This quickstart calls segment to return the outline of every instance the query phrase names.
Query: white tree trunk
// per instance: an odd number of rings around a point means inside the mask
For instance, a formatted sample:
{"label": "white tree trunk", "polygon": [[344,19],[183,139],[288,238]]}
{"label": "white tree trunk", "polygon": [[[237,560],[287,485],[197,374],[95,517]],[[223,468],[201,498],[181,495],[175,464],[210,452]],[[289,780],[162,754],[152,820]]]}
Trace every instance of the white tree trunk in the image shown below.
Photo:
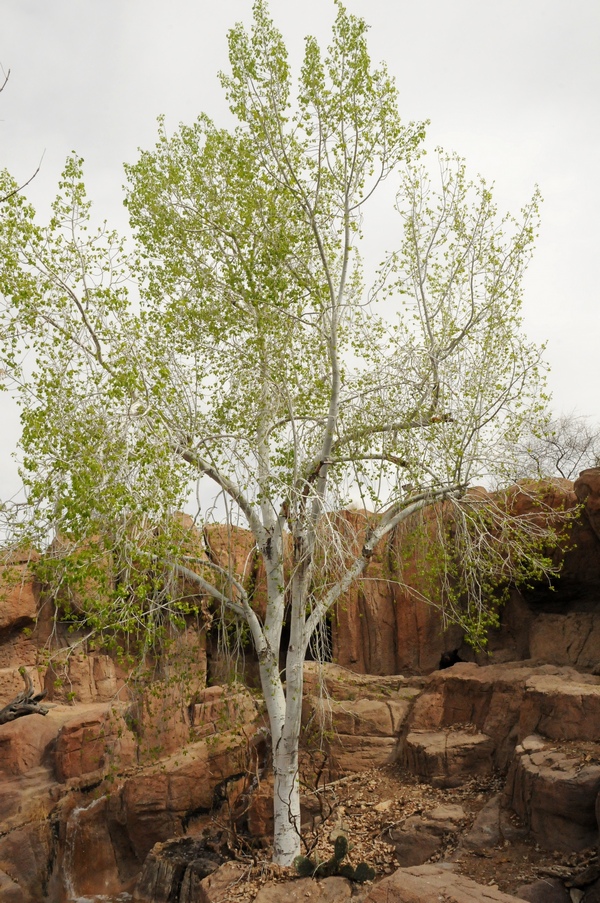
{"label": "white tree trunk", "polygon": [[290,866],[300,851],[300,807],[298,761],[298,737],[291,736],[289,731],[285,731],[273,752],[274,790],[274,838],[273,861],[282,866]]}
{"label": "white tree trunk", "polygon": [[[298,754],[302,707],[304,647],[302,643],[288,647],[286,666],[285,708],[283,714],[283,718],[274,724],[272,719],[274,790],[274,843],[273,858],[275,863],[284,866],[292,865],[296,856],[300,854],[300,798],[298,760]],[[280,709],[275,703],[273,710]]]}

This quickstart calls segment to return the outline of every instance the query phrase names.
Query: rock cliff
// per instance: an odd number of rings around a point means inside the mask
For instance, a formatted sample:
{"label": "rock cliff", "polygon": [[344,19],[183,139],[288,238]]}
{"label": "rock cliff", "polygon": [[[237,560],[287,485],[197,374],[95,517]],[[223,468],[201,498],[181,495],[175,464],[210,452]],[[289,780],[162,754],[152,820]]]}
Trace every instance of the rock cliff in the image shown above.
{"label": "rock cliff", "polygon": [[[24,689],[19,667],[25,666],[36,692],[47,692],[48,713],[29,715],[0,726],[0,899],[13,903],[66,903],[94,896],[171,903],[209,903],[226,884],[228,848],[207,845],[206,830],[218,824],[228,838],[246,832],[267,842],[270,828],[268,741],[254,696],[241,685],[218,684],[226,670],[213,645],[208,624],[191,623],[175,634],[162,660],[150,662],[146,681],[107,650],[90,650],[62,618],[31,572],[36,557],[13,550],[7,560],[0,595],[0,708]],[[455,628],[443,632],[439,612],[419,599],[422,562],[405,563],[403,591],[390,582],[399,535],[376,551],[368,578],[339,605],[331,626],[335,664],[306,663],[303,715],[303,775],[309,789],[303,802],[306,825],[317,832],[324,816],[318,786],[391,765],[433,791],[454,793],[471,781],[500,781],[498,794],[460,849],[507,843],[512,816],[541,851],[576,853],[597,845],[600,805],[600,469],[585,471],[574,485],[555,480],[545,491],[551,507],[580,507],[562,554],[563,570],[553,586],[513,592],[490,642],[491,655],[474,655]],[[450,900],[514,899],[500,892],[489,897],[439,866],[421,864],[441,853],[443,837],[457,830],[450,808],[439,821],[424,812],[417,822],[401,817],[388,839],[400,871],[361,895],[361,899],[430,900],[441,886]],[[206,536],[189,539],[218,561],[235,542],[240,575],[254,584],[259,608],[264,579],[243,531],[234,536],[214,527]],[[357,899],[357,891],[341,878],[312,899]],[[451,649],[466,661],[436,671],[441,655]],[[349,525],[360,535],[359,515],[346,513]],[[591,895],[594,879],[580,886]]]}

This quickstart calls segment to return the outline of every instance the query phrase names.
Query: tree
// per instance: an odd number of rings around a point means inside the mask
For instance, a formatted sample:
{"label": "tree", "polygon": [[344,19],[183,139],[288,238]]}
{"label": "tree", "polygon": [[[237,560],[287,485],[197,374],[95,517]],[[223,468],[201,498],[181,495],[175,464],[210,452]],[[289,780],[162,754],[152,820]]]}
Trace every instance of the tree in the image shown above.
{"label": "tree", "polygon": [[[13,186],[6,195],[0,195],[0,204],[10,199],[15,194],[22,190],[30,184],[39,172],[41,167],[41,160],[34,173],[25,182],[20,185]],[[0,94],[5,89],[10,77],[10,68],[6,73],[0,65],[2,72],[3,79],[0,85]]]}
{"label": "tree", "polygon": [[512,478],[516,480],[526,478],[537,479],[556,476],[571,480],[576,479],[582,469],[600,466],[600,429],[591,425],[588,418],[571,414],[563,414],[556,417],[549,417],[521,440],[512,451]]}
{"label": "tree", "polygon": [[[189,580],[223,612],[245,623],[255,647],[272,736],[275,795],[274,859],[288,865],[300,851],[298,752],[305,653],[314,633],[350,586],[364,576],[378,542],[413,515],[443,499],[462,514],[457,521],[489,538],[490,524],[464,490],[485,475],[499,441],[536,419],[543,405],[540,353],[520,332],[521,285],[537,226],[537,193],[518,218],[499,218],[485,180],[468,181],[463,160],[439,151],[438,190],[420,160],[424,126],[399,121],[396,89],[384,66],[374,69],[367,54],[365,22],[339,4],[327,54],[309,37],[294,99],[285,46],[262,0],[255,0],[252,30],[237,25],[229,34],[231,74],[220,76],[239,126],[220,130],[205,116],[169,136],[161,121],[157,146],[128,168],[128,205],[139,254],[130,258],[114,233],[88,231],[90,214],[77,157],[68,161],[49,228],[41,229],[23,198],[14,194],[0,232],[1,288],[5,298],[6,359],[14,370],[23,341],[36,359],[35,371],[23,382],[23,472],[38,543],[57,531],[84,555],[60,579],[101,572],[98,562],[111,549],[120,575],[107,602],[88,601],[89,630],[107,627],[159,630],[169,612],[185,612],[176,581]],[[266,572],[267,610],[258,611],[246,582],[230,567],[192,558],[178,542],[173,516],[197,481],[201,499],[212,484],[222,516],[249,529]],[[364,289],[359,252],[364,206],[394,171],[399,177],[400,249],[386,259],[368,296]],[[540,574],[550,566],[539,549],[549,533],[513,518],[514,559]],[[346,541],[338,511],[352,498],[369,511],[362,545]],[[472,630],[487,616],[480,597],[468,608],[485,581],[467,579],[465,592]],[[463,545],[490,574],[499,558],[490,541]],[[290,628],[283,673],[279,653],[285,619]],[[140,300],[130,301],[128,289],[134,276],[140,287]],[[501,579],[511,578],[505,559]]]}

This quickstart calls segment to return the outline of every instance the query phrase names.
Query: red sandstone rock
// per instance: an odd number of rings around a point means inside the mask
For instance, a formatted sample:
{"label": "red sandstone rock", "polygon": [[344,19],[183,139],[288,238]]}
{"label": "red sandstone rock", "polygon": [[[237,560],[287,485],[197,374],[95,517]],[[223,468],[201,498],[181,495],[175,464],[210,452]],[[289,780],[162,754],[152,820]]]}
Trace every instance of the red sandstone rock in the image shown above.
{"label": "red sandstone rock", "polygon": [[25,552],[18,550],[13,550],[4,560],[0,569],[0,631],[5,631],[30,625],[35,621],[37,610],[37,590],[28,564],[39,557],[34,553]]}
{"label": "red sandstone rock", "polygon": [[190,837],[186,837],[174,841],[156,844],[146,859],[133,895],[134,903],[171,903],[175,900],[179,903],[195,903],[201,890],[199,885],[203,879],[217,870],[222,861],[221,857],[207,850],[203,842]]}
{"label": "red sandstone rock", "polygon": [[581,472],[579,478],[575,481],[574,488],[575,493],[579,501],[585,505],[585,511],[595,535],[600,539],[600,467],[585,470]]}
{"label": "red sandstone rock", "polygon": [[[407,540],[407,528],[397,530],[377,546],[365,574],[366,579],[355,584],[336,606],[332,623],[334,662],[360,673],[383,675],[397,674],[404,671],[415,672],[429,671],[436,667],[444,650],[459,645],[461,633],[453,628],[445,635],[442,630],[439,613],[424,600],[435,590],[429,578],[430,565],[426,558],[425,542],[411,540],[411,556],[402,562],[400,551]],[[340,514],[340,520],[345,522],[346,541],[349,548],[359,551],[368,518],[361,512],[347,511]],[[437,509],[423,512],[424,538],[433,527]]]}
{"label": "red sandstone rock", "polygon": [[[37,903],[43,899],[48,877],[47,864],[51,858],[53,850],[53,841],[51,825],[47,822],[41,821],[17,829],[0,838],[0,898],[1,902],[14,900],[20,902]],[[10,885],[3,887],[1,877],[2,873],[7,874],[20,890],[22,897],[18,897]]]}
{"label": "red sandstone rock", "polygon": [[589,675],[578,674],[571,669],[557,669],[558,673],[534,673],[528,678],[519,717],[519,739],[535,732],[556,740],[587,740],[596,741],[600,736],[600,678]]}
{"label": "red sandstone rock", "polygon": [[272,841],[274,826],[273,801],[274,784],[272,775],[260,781],[256,789],[252,792],[247,815],[248,831],[253,838],[262,839],[268,842]]}
{"label": "red sandstone rock", "polygon": [[246,735],[226,732],[188,746],[186,750],[165,759],[151,771],[126,779],[120,793],[120,800],[113,803],[113,814],[126,831],[137,858],[141,864],[154,844],[181,835],[185,818],[191,813],[210,810],[213,806],[216,787],[229,778],[247,770],[251,753],[249,745],[253,728],[246,725]]}
{"label": "red sandstone rock", "polygon": [[530,657],[536,661],[564,665],[570,665],[587,670],[592,670],[600,665],[600,611],[589,611],[587,612],[571,612],[564,614],[541,614],[532,619],[529,634],[529,643]]}
{"label": "red sandstone rock", "polygon": [[[429,554],[430,538],[437,528],[437,519],[444,516],[444,505],[437,505],[425,510],[419,518],[402,526],[378,546],[366,573],[368,579],[351,588],[336,609],[332,624],[334,661],[360,673],[384,674],[431,671],[437,667],[441,653],[460,646],[463,634],[456,626],[443,633],[440,613],[426,601],[430,597],[436,602],[440,592]],[[564,480],[548,480],[516,486],[504,494],[512,513],[545,525],[557,520],[564,512],[574,510],[577,501],[571,482]],[[511,622],[511,613],[519,596],[515,593],[505,616],[502,630],[493,636],[491,646],[497,659],[529,658],[529,620],[528,606],[521,600],[520,610]],[[565,563],[561,585],[574,589],[578,584],[572,572],[587,568],[584,579],[597,595],[600,584],[600,541],[592,536],[595,547],[592,560],[589,548],[579,557],[575,549],[559,549],[552,553],[557,564],[563,558]],[[359,547],[367,518],[359,512],[345,512],[349,544]],[[570,546],[576,545],[582,528],[580,520],[573,526]],[[482,488],[470,491],[480,499],[492,498]],[[575,660],[566,658],[564,664],[580,664]],[[543,656],[549,661],[555,661],[551,656]]]}
{"label": "red sandstone rock", "polygon": [[71,808],[64,825],[64,834],[62,846],[62,859],[59,865],[59,872],[64,888],[67,900],[73,900],[86,896],[106,895],[107,897],[118,894],[124,889],[118,875],[117,862],[107,823],[107,797],[99,797],[80,801]]}
{"label": "red sandstone rock", "polygon": [[12,722],[0,725],[0,774],[7,775],[19,775],[41,765],[44,758],[60,729],[61,725],[54,720],[42,715],[35,714],[19,718]]}
{"label": "red sandstone rock", "polygon": [[494,745],[492,739],[486,734],[461,730],[447,730],[445,731],[411,731],[407,736],[403,746],[401,764],[413,774],[437,787],[456,787],[464,783],[471,776],[490,776],[493,770],[493,759]]}
{"label": "red sandstone rock", "polygon": [[438,903],[442,900],[446,903],[518,903],[518,898],[501,892],[496,887],[480,885],[470,879],[455,873],[449,868],[436,865],[422,865],[412,868],[400,869],[374,886],[364,899],[364,903]]}
{"label": "red sandstone rock", "polygon": [[35,682],[33,670],[38,663],[39,649],[32,635],[25,635],[20,631],[11,631],[0,636],[0,669],[18,672],[18,667],[26,666]]}
{"label": "red sandstone rock", "polygon": [[[255,897],[254,903],[280,903],[284,900],[288,903],[307,903],[308,898],[311,903],[345,903],[350,900],[360,903],[366,893],[366,889],[362,892],[348,880],[339,876],[335,876],[319,880],[309,878],[301,879],[283,884],[268,885],[262,888]],[[355,888],[357,893],[352,893]]]}
{"label": "red sandstone rock", "polygon": [[398,676],[384,678],[367,675],[359,675],[333,664],[318,665],[305,662],[305,696],[303,704],[303,724],[308,732],[303,740],[309,752],[314,731],[327,737],[322,746],[328,757],[328,769],[331,778],[354,772],[364,771],[391,762],[394,756],[398,735],[421,685],[421,679],[409,680]]}
{"label": "red sandstone rock", "polygon": [[227,862],[214,872],[200,881],[196,896],[188,898],[184,903],[222,903],[226,900],[228,888],[234,885],[239,886],[244,881],[247,871],[241,863],[235,862]]}
{"label": "red sandstone rock", "polygon": [[532,732],[537,731],[556,739],[595,740],[600,734],[600,678],[590,675],[580,674],[571,668],[548,666],[535,667],[526,662],[480,667],[469,663],[457,664],[453,668],[431,675],[425,690],[415,702],[407,722],[408,731],[440,731],[457,724],[468,723],[493,740],[493,761],[496,768],[505,769],[511,760],[516,743]]}
{"label": "red sandstone rock", "polygon": [[134,737],[123,720],[121,708],[105,705],[87,706],[84,712],[76,712],[61,730],[56,742],[55,757],[55,766],[57,779],[62,782],[93,772],[102,772],[112,765],[115,770],[123,770],[136,761],[136,745]]}
{"label": "red sandstone rock", "polygon": [[253,721],[256,715],[256,703],[247,691],[240,690],[236,691],[224,686],[214,686],[203,690],[195,696],[195,702],[192,708],[192,727],[194,737],[200,739],[224,730],[230,730],[235,729]]}
{"label": "red sandstone rock", "polygon": [[[600,792],[600,765],[587,764],[585,751],[567,748],[563,751],[547,744],[542,744],[538,738],[527,739],[517,750],[518,755],[509,772],[506,790],[507,799],[514,810],[530,829],[537,843],[545,849],[567,851],[580,850],[598,843],[599,836],[595,808],[595,802]],[[597,760],[600,754],[600,745],[596,745],[597,754],[592,758]]]}
{"label": "red sandstone rock", "polygon": [[[0,708],[12,701],[18,695],[24,691],[24,681],[19,672],[18,667],[0,668]],[[26,669],[31,680],[35,694],[41,692],[40,676],[37,669],[35,667]]]}
{"label": "red sandstone rock", "polygon": [[113,700],[125,684],[125,675],[110,656],[97,653],[88,654],[81,652],[64,656],[62,662],[60,657],[56,657],[46,672],[45,685],[49,700],[65,702],[93,703]]}

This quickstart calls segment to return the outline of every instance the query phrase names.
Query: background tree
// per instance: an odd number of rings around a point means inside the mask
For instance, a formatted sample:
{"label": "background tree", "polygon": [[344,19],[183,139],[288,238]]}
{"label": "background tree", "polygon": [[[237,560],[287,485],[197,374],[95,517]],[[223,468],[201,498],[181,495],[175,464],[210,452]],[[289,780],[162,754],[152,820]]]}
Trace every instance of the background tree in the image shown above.
{"label": "background tree", "polygon": [[[16,185],[11,188],[8,193],[0,196],[0,204],[8,200],[15,194],[27,187],[36,176],[41,168],[41,160],[34,173],[25,182],[20,185]],[[10,77],[10,69],[5,72],[1,65],[0,68],[2,74],[0,77],[0,94],[5,89]]]}
{"label": "background tree", "polygon": [[[255,647],[272,736],[275,789],[274,859],[289,865],[300,850],[298,758],[304,659],[311,638],[334,604],[364,575],[377,544],[395,527],[440,499],[455,507],[466,530],[488,539],[495,531],[465,488],[485,475],[499,442],[536,419],[544,404],[539,351],[520,335],[521,280],[531,253],[537,222],[537,194],[517,218],[499,218],[486,182],[468,180],[462,160],[440,152],[436,188],[419,158],[424,126],[399,121],[396,89],[384,66],[373,69],[366,48],[366,24],[339,4],[327,53],[309,37],[294,98],[286,50],[262,0],[256,0],[251,32],[239,25],[229,33],[230,74],[220,76],[239,126],[220,130],[206,116],[168,136],[161,121],[157,146],[128,168],[127,204],[138,243],[138,257],[128,257],[120,240],[105,229],[91,231],[79,160],[69,160],[49,228],[41,229],[21,195],[13,195],[0,234],[8,361],[13,365],[24,342],[37,362],[23,389],[23,471],[31,514],[26,524],[39,543],[55,531],[68,538],[71,550],[86,549],[85,568],[61,562],[60,580],[92,571],[110,549],[127,578],[87,608],[89,627],[158,631],[169,613],[183,612],[176,581],[183,577],[212,598],[218,610],[245,623]],[[244,581],[232,568],[187,554],[172,518],[195,484],[205,519],[213,512],[250,530],[266,572],[267,609],[258,611]],[[481,574],[507,581],[513,560],[537,576],[550,567],[540,548],[552,533],[506,513],[514,555],[501,557],[498,542],[469,542],[452,583],[467,606],[466,626],[476,635],[487,618]],[[400,249],[383,262],[371,293],[364,290],[359,253],[364,205],[394,170],[399,180]],[[337,513],[351,498],[364,504],[367,528],[357,551]],[[140,285],[139,305],[127,297],[132,273]],[[286,617],[290,641],[280,649]]]}
{"label": "background tree", "polygon": [[516,443],[507,459],[511,468],[508,476],[515,480],[526,478],[537,479],[556,476],[571,480],[575,480],[581,471],[587,468],[600,466],[600,429],[597,425],[591,424],[589,418],[572,414],[563,414],[556,417],[550,417]]}

